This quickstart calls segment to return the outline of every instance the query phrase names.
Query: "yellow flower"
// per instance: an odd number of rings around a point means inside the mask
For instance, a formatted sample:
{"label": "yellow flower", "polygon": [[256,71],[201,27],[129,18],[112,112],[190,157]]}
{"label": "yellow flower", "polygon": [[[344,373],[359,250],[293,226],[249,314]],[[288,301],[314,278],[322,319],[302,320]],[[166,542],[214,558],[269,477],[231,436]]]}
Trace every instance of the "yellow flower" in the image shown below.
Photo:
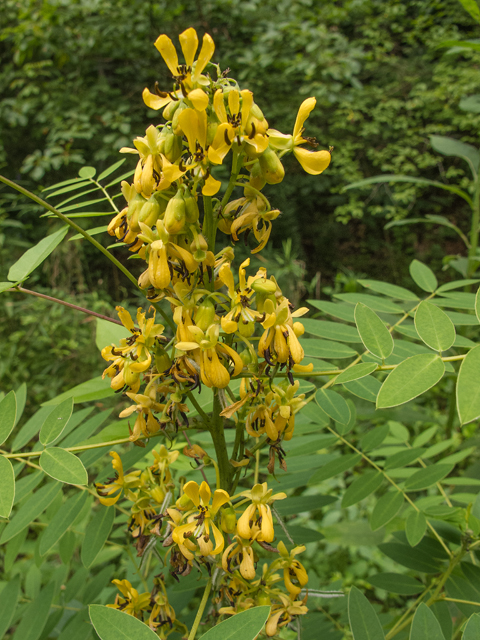
{"label": "yellow flower", "polygon": [[198,365],[200,369],[201,382],[211,388],[224,388],[230,383],[230,374],[221,361],[229,358],[233,361],[234,365],[233,375],[239,375],[243,368],[243,362],[239,355],[229,346],[218,341],[220,328],[219,324],[213,323],[204,331],[192,324],[188,328],[190,340],[178,342],[175,346],[177,350],[188,352]]}
{"label": "yellow flower", "polygon": [[222,566],[225,571],[230,573],[235,569],[232,569],[232,563],[236,562],[242,577],[247,580],[252,580],[256,577],[255,563],[258,558],[256,558],[250,542],[243,539],[239,536],[235,536],[233,541],[225,550],[222,557]]}
{"label": "yellow flower", "polygon": [[281,604],[275,605],[272,608],[269,618],[265,627],[266,634],[270,637],[275,636],[278,632],[279,628],[286,626],[292,619],[296,615],[303,615],[308,612],[308,608],[304,605],[303,601],[295,601],[283,594],[279,593],[278,596],[281,601]]}
{"label": "yellow flower", "polygon": [[270,129],[266,132],[269,137],[269,145],[273,148],[284,151],[292,151],[304,170],[311,175],[319,175],[329,166],[331,158],[331,154],[328,150],[314,151],[310,151],[299,146],[303,144],[309,144],[315,147],[318,145],[315,139],[308,138],[303,137],[304,126],[303,125],[316,104],[316,100],[313,96],[303,102],[300,107],[297,115],[292,135],[286,135],[274,129]]}
{"label": "yellow flower", "polygon": [[[230,233],[235,241],[239,241],[237,235],[251,229],[256,239],[259,244],[251,253],[255,254],[262,250],[268,241],[271,232],[272,222],[280,215],[280,211],[269,209],[268,211],[264,198],[254,196],[251,198],[244,197],[229,203],[225,208],[222,214],[225,220],[221,226],[220,229],[226,233]],[[225,221],[228,221],[231,216],[233,218],[230,225],[226,226]]]}
{"label": "yellow flower", "polygon": [[175,82],[175,89],[173,93],[159,91],[156,87],[156,94],[151,93],[146,87],[143,92],[143,98],[146,105],[155,110],[161,109],[173,101],[177,101],[187,97],[197,109],[205,105],[206,95],[198,85],[203,84],[203,78],[201,74],[212,57],[215,49],[214,41],[209,34],[204,34],[201,51],[195,64],[194,62],[199,43],[197,33],[193,28],[189,28],[179,36],[180,43],[186,64],[179,64],[178,55],[170,38],[164,34],[160,35],[155,42],[155,46],[162,56],[170,71]]}
{"label": "yellow flower", "polygon": [[265,269],[260,269],[255,276],[250,276],[246,279],[246,268],[250,263],[250,259],[246,259],[241,264],[239,270],[239,283],[237,288],[235,287],[233,275],[229,264],[223,264],[220,268],[218,274],[219,280],[227,286],[228,292],[231,302],[231,309],[226,315],[221,318],[221,324],[223,331],[229,334],[238,330],[240,334],[246,337],[250,337],[254,332],[255,328],[255,322],[263,315],[258,312],[250,308],[250,300],[255,292],[252,286],[255,281],[260,279],[264,279],[266,275]]}
{"label": "yellow flower", "polygon": [[[261,484],[256,484],[252,489],[239,494],[246,497],[252,501],[237,522],[237,531],[239,535],[246,540],[250,539],[254,533],[254,527],[258,526],[261,532],[256,535],[257,541],[272,542],[274,538],[274,534],[273,519],[271,509],[269,505],[275,501],[286,498],[286,494],[282,492],[272,495],[272,489],[268,489],[267,482]],[[257,513],[259,518],[254,518]]]}
{"label": "yellow flower", "polygon": [[213,521],[219,510],[231,498],[225,490],[218,489],[214,492],[213,499],[210,505],[212,494],[209,486],[205,481],[199,486],[194,480],[184,484],[183,493],[195,507],[182,515],[179,511],[172,509],[167,510],[172,520],[171,524],[174,528],[172,535],[173,540],[178,546],[183,555],[189,560],[193,559],[196,555],[204,557],[217,555],[223,551],[224,545],[223,535]]}
{"label": "yellow flower", "polygon": [[284,583],[292,599],[294,599],[299,595],[303,588],[308,582],[308,575],[304,567],[295,557],[297,555],[305,551],[305,546],[296,546],[289,553],[281,540],[277,546],[280,557],[272,563],[271,572],[279,568],[283,568]]}
{"label": "yellow flower", "polygon": [[106,484],[97,483],[95,486],[101,503],[106,506],[110,506],[116,503],[119,499],[123,491],[128,499],[132,501],[136,499],[136,494],[131,490],[137,488],[141,485],[141,481],[139,477],[141,473],[138,469],[128,474],[124,475],[122,462],[118,453],[112,451],[110,454],[113,459],[112,464],[116,476]]}
{"label": "yellow flower", "polygon": [[153,393],[153,397],[142,394],[137,394],[127,391],[127,395],[135,404],[123,410],[119,415],[120,418],[126,418],[136,412],[137,416],[132,433],[129,440],[136,441],[141,434],[147,437],[158,432],[161,427],[160,423],[154,417],[153,412],[162,412],[166,405],[155,402],[155,393]]}
{"label": "yellow flower", "polygon": [[122,598],[117,594],[114,604],[107,604],[107,607],[118,609],[143,621],[143,611],[150,609],[150,593],[146,592],[141,594],[134,588],[128,580],[121,580],[115,579],[111,582],[115,584],[124,597]]}
{"label": "yellow flower", "polygon": [[265,330],[259,341],[258,348],[258,354],[265,359],[268,365],[274,364],[272,357],[279,363],[287,365],[287,372],[292,385],[293,381],[290,370],[293,366],[300,363],[304,357],[304,351],[296,335],[302,335],[304,330],[302,323],[293,323],[292,318],[301,316],[308,312],[307,308],[303,307],[291,313],[289,300],[285,298],[278,304],[274,303],[271,298],[266,298],[263,307],[266,317],[262,325]]}
{"label": "yellow flower", "polygon": [[111,387],[116,390],[120,390],[126,385],[136,394],[140,386],[140,374],[146,371],[152,364],[152,356],[150,351],[163,334],[164,326],[160,324],[155,324],[156,310],[151,306],[152,317],[146,319],[146,313],[139,307],[137,313],[137,321],[139,328],[136,328],[129,312],[117,305],[116,309],[123,325],[131,332],[132,336],[120,340],[120,346],[110,345],[103,348],[101,354],[106,361],[113,361],[111,365],[104,370],[103,375],[112,378]]}

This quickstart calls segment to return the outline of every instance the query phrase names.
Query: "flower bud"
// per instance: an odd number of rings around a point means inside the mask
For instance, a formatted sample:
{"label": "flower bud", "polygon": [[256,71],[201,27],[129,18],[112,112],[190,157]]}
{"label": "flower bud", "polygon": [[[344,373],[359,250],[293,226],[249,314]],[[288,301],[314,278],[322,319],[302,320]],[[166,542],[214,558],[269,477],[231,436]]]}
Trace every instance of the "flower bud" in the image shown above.
{"label": "flower bud", "polygon": [[175,111],[172,120],[172,127],[174,134],[179,136],[183,136],[184,133],[181,128],[179,122],[179,116],[181,112],[187,108],[187,106],[185,103],[181,102]]}
{"label": "flower bud", "polygon": [[185,227],[186,217],[186,209],[182,191],[179,189],[174,197],[169,201],[165,212],[164,223],[165,228],[168,233],[174,235],[181,233]]}
{"label": "flower bud", "polygon": [[161,208],[159,203],[153,194],[149,199],[145,202],[140,210],[138,217],[138,222],[142,222],[151,228],[155,223],[159,216],[161,212]]}
{"label": "flower bud", "polygon": [[192,224],[196,223],[199,217],[199,210],[198,205],[196,199],[192,196],[190,192],[187,191],[184,198],[185,204],[186,216],[186,220],[188,224]]}
{"label": "flower bud", "polygon": [[259,278],[252,283],[251,288],[257,293],[271,294],[275,292],[277,288],[276,284],[272,281],[264,278]]}
{"label": "flower bud", "polygon": [[166,351],[162,346],[157,346],[154,356],[155,358],[155,365],[158,373],[162,373],[170,369],[171,365],[171,359],[169,355]]}
{"label": "flower bud", "polygon": [[173,163],[180,157],[182,150],[182,138],[179,136],[174,134],[170,129],[165,138],[164,150],[164,154],[169,161]]}
{"label": "flower bud", "polygon": [[224,532],[229,533],[234,533],[236,529],[236,515],[233,507],[230,506],[226,507],[221,507],[221,527]]}
{"label": "flower bud", "polygon": [[132,371],[130,367],[130,363],[126,362],[123,369],[123,375],[126,386],[133,387],[137,383],[140,377],[140,373],[138,372]]}
{"label": "flower bud", "polygon": [[198,307],[194,319],[195,323],[202,331],[206,331],[213,321],[215,316],[215,306],[210,298],[206,298]]}
{"label": "flower bud", "polygon": [[127,220],[130,230],[136,233],[141,231],[138,223],[139,219],[140,212],[144,205],[147,201],[140,193],[136,193],[134,197],[130,200],[127,213]]}
{"label": "flower bud", "polygon": [[163,113],[163,117],[168,121],[172,120],[175,113],[180,104],[180,101],[176,100],[171,102],[164,108]]}
{"label": "flower bud", "polygon": [[284,168],[276,153],[271,148],[267,148],[264,153],[260,156],[259,161],[263,176],[267,183],[272,184],[280,183],[283,179],[285,174]]}

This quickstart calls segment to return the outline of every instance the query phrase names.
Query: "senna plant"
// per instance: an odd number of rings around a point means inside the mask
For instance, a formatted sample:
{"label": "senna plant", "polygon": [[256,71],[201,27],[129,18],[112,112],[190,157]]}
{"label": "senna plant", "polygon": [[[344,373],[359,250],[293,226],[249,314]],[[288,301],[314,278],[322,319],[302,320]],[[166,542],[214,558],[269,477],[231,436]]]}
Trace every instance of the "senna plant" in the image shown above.
{"label": "senna plant", "polygon": [[[283,155],[292,152],[307,173],[318,176],[330,165],[331,150],[316,150],[316,139],[304,135],[304,125],[316,102],[312,97],[301,103],[291,135],[272,129],[250,91],[245,90],[213,61],[214,40],[206,33],[200,48],[197,34],[191,27],[179,36],[182,62],[171,39],[161,34],[155,44],[173,76],[173,86],[143,90],[144,103],[164,117],[121,152],[139,156],[135,169],[118,176],[122,160],[96,177],[95,168],[83,167],[76,178],[54,186],[47,198],[67,197],[55,206],[4,178],[0,180],[30,197],[65,224],[14,263],[1,290],[40,296],[22,285],[73,228],[71,241],[88,240],[116,265],[145,302],[134,314],[118,305],[118,321],[78,307],[79,312],[97,316],[97,339],[106,367],[102,377],[87,381],[43,405],[21,428],[15,428],[25,404],[25,388],[9,392],[0,403],[0,507],[4,581],[0,619],[0,633],[19,640],[195,638],[249,640],[257,638],[336,638],[433,640],[480,637],[480,508],[473,425],[480,415],[479,295],[462,289],[480,282],[474,278],[439,285],[430,267],[414,259],[409,270],[415,291],[384,282],[361,280],[366,292],[338,294],[333,301],[310,300],[314,312],[333,319],[304,318],[309,308],[294,309],[266,268],[252,269],[248,258],[235,266],[235,245],[242,237],[255,255],[265,247],[278,212],[262,190],[284,179]],[[357,582],[322,574],[311,554],[325,538],[331,552],[344,543],[349,529],[353,545],[377,545],[379,572]],[[322,525],[309,514],[334,506],[350,529]],[[104,204],[114,209],[110,224],[85,231],[74,219],[106,216]],[[95,411],[95,404],[116,394],[123,407],[107,425],[112,410]],[[448,394],[448,403],[430,411],[426,391]],[[130,252],[132,271],[115,257],[116,250]],[[107,232],[115,242],[107,249],[93,236]],[[48,302],[67,303],[41,294]],[[366,508],[370,522],[358,516]]]}

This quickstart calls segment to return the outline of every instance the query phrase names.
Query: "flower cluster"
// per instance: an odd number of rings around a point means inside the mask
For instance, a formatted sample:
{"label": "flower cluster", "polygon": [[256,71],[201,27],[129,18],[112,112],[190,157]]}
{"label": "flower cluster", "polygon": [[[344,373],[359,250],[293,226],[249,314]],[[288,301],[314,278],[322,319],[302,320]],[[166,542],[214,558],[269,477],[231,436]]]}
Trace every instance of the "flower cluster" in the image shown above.
{"label": "flower cluster", "polygon": [[[272,207],[262,189],[281,182],[286,174],[281,158],[292,152],[306,173],[318,176],[330,165],[331,150],[317,150],[317,140],[304,134],[304,125],[315,105],[315,97],[301,103],[291,135],[271,128],[251,91],[244,89],[211,61],[216,47],[207,33],[201,42],[192,27],[179,35],[182,60],[170,38],[161,34],[155,44],[172,76],[172,87],[144,88],[143,101],[153,111],[162,110],[163,121],[152,124],[123,151],[138,156],[132,183],[123,180],[121,187],[126,205],[109,223],[108,232],[144,263],[137,283],[151,305],[147,312],[139,307],[135,319],[121,306],[117,314],[130,336],[103,348],[102,357],[109,363],[103,374],[111,379],[111,386],[131,402],[119,415],[129,419],[130,440],[141,446],[152,436],[177,437],[179,430],[197,428],[210,431],[214,440],[216,460],[191,441],[183,451],[202,468],[214,465],[218,482],[214,491],[207,482],[174,480],[170,468],[179,454],[161,446],[151,467],[124,474],[120,457],[112,452],[115,477],[96,487],[101,503],[113,506],[122,495],[130,502],[129,528],[141,557],[161,543],[164,565],[176,579],[204,567],[213,579],[215,615],[230,615],[260,604],[270,604],[271,612],[265,631],[271,638],[296,616],[306,614],[307,571],[296,557],[305,547],[286,548],[275,536],[272,504],[286,497],[284,493],[272,494],[265,481],[234,494],[243,470],[255,456],[252,452],[268,446],[269,461],[265,472],[274,473],[276,460],[286,470],[284,443],[293,437],[296,413],[308,402],[294,377],[310,373],[313,365],[304,365],[303,325],[299,320],[308,310],[304,307],[296,309],[284,295],[276,279],[263,268],[250,267],[250,257],[234,268],[235,245],[241,238],[257,260],[281,211]],[[162,577],[156,577],[154,592],[139,594],[127,580],[114,580],[120,591],[114,605],[146,622],[163,639],[173,630],[183,632],[168,601]],[[192,395],[204,387],[213,389],[214,407],[210,417]],[[229,461],[223,430],[235,426],[235,444]],[[257,564],[268,552],[278,555],[257,574]],[[224,247],[216,246],[217,230],[224,234]],[[221,180],[227,166],[231,172],[228,182]],[[196,418],[188,418],[193,404]],[[155,322],[159,312],[166,322]]]}

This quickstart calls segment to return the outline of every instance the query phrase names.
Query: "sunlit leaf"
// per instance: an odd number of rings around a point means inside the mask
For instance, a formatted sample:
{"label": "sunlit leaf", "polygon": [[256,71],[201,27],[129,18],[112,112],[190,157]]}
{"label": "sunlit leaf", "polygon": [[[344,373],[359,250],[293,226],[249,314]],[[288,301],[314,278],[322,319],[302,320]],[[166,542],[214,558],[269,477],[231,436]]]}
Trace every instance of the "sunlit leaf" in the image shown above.
{"label": "sunlit leaf", "polygon": [[392,336],[383,322],[374,311],[364,304],[360,302],[355,305],[355,319],[358,331],[365,348],[374,355],[382,359],[386,359],[393,351],[394,344]]}
{"label": "sunlit leaf", "polygon": [[456,332],[452,321],[444,312],[433,304],[427,301],[423,301],[419,306],[415,314],[415,325],[417,333],[425,344],[436,351],[445,351],[449,349],[455,341]]}
{"label": "sunlit leaf", "polygon": [[430,293],[435,291],[438,285],[438,282],[436,277],[432,270],[426,265],[418,260],[414,259],[410,264],[409,268],[410,274],[415,283],[423,290]]}
{"label": "sunlit leaf", "polygon": [[88,484],[88,477],[87,472],[82,462],[78,457],[62,448],[52,447],[43,451],[40,457],[40,465],[45,472],[53,478],[59,481],[67,484],[84,485]]}
{"label": "sunlit leaf", "polygon": [[354,640],[384,640],[385,636],[379,620],[372,606],[367,599],[356,587],[352,587],[349,594],[348,603],[348,613],[350,625]]}
{"label": "sunlit leaf", "polygon": [[14,282],[22,281],[40,265],[54,250],[58,246],[65,236],[69,228],[68,226],[64,226],[56,232],[44,238],[33,247],[29,249],[20,257],[18,261],[11,266],[8,273],[8,279]]}
{"label": "sunlit leaf", "polygon": [[439,356],[435,354],[420,354],[411,357],[400,363],[389,375],[384,382],[379,392],[377,399],[377,408],[384,408],[396,406],[403,404],[409,401],[425,392],[433,386],[443,377],[445,369],[445,365]]}
{"label": "sunlit leaf", "polygon": [[480,345],[468,352],[461,365],[457,381],[456,398],[457,396],[457,408],[461,424],[466,424],[480,417],[480,386],[478,382],[480,379]]}

